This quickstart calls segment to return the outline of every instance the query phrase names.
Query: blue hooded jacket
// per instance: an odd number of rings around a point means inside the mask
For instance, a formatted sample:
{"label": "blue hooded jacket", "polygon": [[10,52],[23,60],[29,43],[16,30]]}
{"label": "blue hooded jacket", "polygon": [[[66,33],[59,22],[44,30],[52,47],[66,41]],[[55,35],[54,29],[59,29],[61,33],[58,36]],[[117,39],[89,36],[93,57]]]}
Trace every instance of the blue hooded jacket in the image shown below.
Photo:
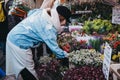
{"label": "blue hooded jacket", "polygon": [[30,11],[28,15],[30,15],[27,18],[22,21],[12,29],[9,33],[7,37],[7,41],[8,40],[14,44],[15,45],[21,48],[22,49],[28,49],[34,47],[42,42],[46,43],[47,45],[53,52],[56,56],[58,58],[62,58],[66,57],[67,53],[61,49],[59,47],[57,41],[57,30],[54,26],[52,22],[52,20],[50,20],[50,17],[44,9],[35,9],[31,11]]}

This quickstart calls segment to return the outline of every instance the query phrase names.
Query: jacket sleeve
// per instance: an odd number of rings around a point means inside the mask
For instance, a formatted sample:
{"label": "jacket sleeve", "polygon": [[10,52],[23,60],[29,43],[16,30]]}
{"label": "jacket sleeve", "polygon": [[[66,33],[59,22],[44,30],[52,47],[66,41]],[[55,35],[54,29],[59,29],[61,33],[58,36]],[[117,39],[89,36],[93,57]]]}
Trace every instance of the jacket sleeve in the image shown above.
{"label": "jacket sleeve", "polygon": [[53,52],[56,56],[58,58],[63,58],[67,57],[67,53],[64,51],[59,47],[57,42],[55,38],[53,37],[49,38],[51,37],[47,38],[48,39],[44,40],[45,42],[48,46]]}
{"label": "jacket sleeve", "polygon": [[[58,58],[63,58],[67,57],[68,54],[59,47],[57,41],[57,33],[55,28],[50,29],[44,30],[40,33],[43,34],[41,36],[43,40],[51,50],[56,56]],[[51,26],[47,26],[47,28],[49,27]]]}

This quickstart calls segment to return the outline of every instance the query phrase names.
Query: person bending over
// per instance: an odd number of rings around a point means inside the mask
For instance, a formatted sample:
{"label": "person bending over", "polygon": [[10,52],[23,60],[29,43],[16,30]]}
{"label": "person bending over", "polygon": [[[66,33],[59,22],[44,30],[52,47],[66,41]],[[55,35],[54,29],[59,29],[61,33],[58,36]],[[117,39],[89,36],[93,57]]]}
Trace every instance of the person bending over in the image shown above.
{"label": "person bending over", "polygon": [[[34,65],[35,65],[33,60],[33,56],[31,48],[36,47],[42,43],[44,42],[51,50],[56,56],[56,58],[61,59],[67,57],[68,55],[66,52],[59,48],[57,41],[57,34],[61,33],[62,29],[61,26],[64,26],[69,19],[71,15],[71,13],[69,9],[67,7],[63,6],[57,6],[57,8],[53,9],[34,9],[30,11],[29,10],[28,17],[23,20],[19,23],[9,32],[7,36],[6,49],[6,75],[15,75],[16,78],[18,78],[18,75],[21,74],[24,80],[28,79],[29,80],[38,80],[37,73],[35,72]],[[26,73],[27,74],[22,74],[22,73]],[[23,77],[26,76],[26,78]]]}

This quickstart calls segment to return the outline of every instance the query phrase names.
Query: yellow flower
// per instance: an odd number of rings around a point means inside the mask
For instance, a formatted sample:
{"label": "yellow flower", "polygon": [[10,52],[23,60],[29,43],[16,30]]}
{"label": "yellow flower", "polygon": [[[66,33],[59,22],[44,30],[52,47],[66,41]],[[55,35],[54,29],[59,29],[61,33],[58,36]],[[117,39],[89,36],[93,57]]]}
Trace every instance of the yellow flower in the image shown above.
{"label": "yellow flower", "polygon": [[104,54],[101,54],[100,57],[103,61],[104,58]]}
{"label": "yellow flower", "polygon": [[118,57],[115,53],[113,56],[112,56],[113,61],[114,60]]}
{"label": "yellow flower", "polygon": [[90,49],[90,52],[94,53],[95,51],[95,49]]}

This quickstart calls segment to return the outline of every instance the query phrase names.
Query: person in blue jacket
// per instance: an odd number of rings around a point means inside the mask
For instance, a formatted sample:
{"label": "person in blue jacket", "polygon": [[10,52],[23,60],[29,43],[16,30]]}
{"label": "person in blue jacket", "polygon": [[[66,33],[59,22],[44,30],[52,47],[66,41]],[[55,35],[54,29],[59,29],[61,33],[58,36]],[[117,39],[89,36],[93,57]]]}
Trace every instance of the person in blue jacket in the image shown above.
{"label": "person in blue jacket", "polygon": [[[57,8],[53,9],[36,9],[29,11],[28,16],[27,18],[26,18],[15,26],[8,34],[7,38],[6,47],[6,75],[15,75],[16,78],[18,78],[18,74],[19,76],[20,72],[25,71],[29,72],[28,74],[32,74],[34,76],[29,76],[29,80],[38,80],[37,73],[35,72],[34,65],[35,65],[33,60],[33,56],[31,48],[37,47],[39,45],[44,42],[51,50],[51,51],[57,56],[55,57],[60,59],[68,57],[68,54],[60,48],[59,47],[57,41],[57,34],[61,33],[62,29],[62,25],[63,27],[69,19],[71,15],[71,13],[69,9],[67,7],[63,6],[57,6]],[[27,76],[28,78],[27,74],[25,75],[25,74],[21,76],[23,76]]]}

